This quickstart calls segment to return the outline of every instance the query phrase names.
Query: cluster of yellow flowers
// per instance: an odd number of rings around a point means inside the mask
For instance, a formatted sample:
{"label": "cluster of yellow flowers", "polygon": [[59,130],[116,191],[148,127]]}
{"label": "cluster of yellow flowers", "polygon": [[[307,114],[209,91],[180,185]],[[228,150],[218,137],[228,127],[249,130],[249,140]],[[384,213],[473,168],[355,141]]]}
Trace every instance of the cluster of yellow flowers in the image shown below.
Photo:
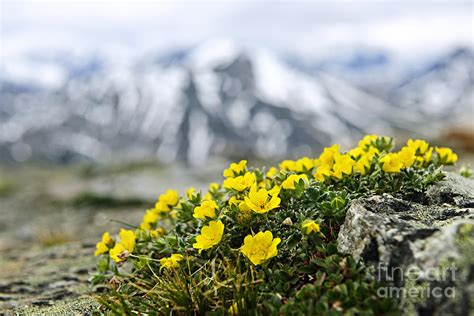
{"label": "cluster of yellow flowers", "polygon": [[375,158],[377,158],[384,172],[391,173],[396,173],[401,171],[401,169],[410,167],[419,168],[425,167],[432,159],[433,149],[438,155],[439,164],[452,164],[456,162],[458,158],[456,154],[449,148],[430,147],[426,141],[422,140],[408,140],[407,144],[400,151],[393,153],[381,153],[377,147],[375,142],[388,143],[392,140],[387,137],[380,137],[376,135],[367,135],[359,142],[358,146],[343,154],[340,151],[340,146],[336,144],[330,147],[324,149],[320,156],[315,160],[305,157],[295,161],[288,160],[284,161],[280,164],[280,169],[291,171],[298,173],[310,173],[315,170],[313,174],[315,180],[323,182],[331,178],[336,180],[340,180],[349,175],[356,173],[363,175],[368,173]]}
{"label": "cluster of yellow flowers", "polygon": [[140,225],[141,230],[149,232],[149,233],[152,238],[156,238],[163,235],[167,232],[161,227],[157,227],[156,229],[152,229],[158,221],[164,214],[168,214],[175,217],[175,211],[172,209],[177,206],[180,200],[178,192],[170,189],[160,196],[153,209],[147,210]]}
{"label": "cluster of yellow flowers", "polygon": [[102,254],[109,252],[111,258],[117,263],[122,262],[132,253],[135,247],[136,237],[135,232],[130,230],[121,229],[119,236],[119,240],[115,243],[108,232],[105,232],[102,237],[102,239],[96,246],[95,256]]}
{"label": "cluster of yellow flowers", "polygon": [[[225,226],[223,222],[223,215],[231,209],[237,210],[244,218],[249,218],[250,213],[263,214],[279,208],[281,203],[281,193],[291,191],[314,182],[339,181],[354,174],[365,175],[377,169],[387,173],[396,173],[405,168],[424,168],[433,161],[433,152],[437,152],[437,163],[442,164],[452,164],[457,161],[457,155],[448,148],[432,148],[425,140],[408,140],[407,144],[397,152],[389,152],[386,148],[391,146],[392,138],[367,135],[359,142],[358,146],[342,154],[338,144],[325,148],[318,158],[314,159],[304,157],[296,161],[290,160],[281,161],[279,168],[271,167],[265,175],[247,169],[247,161],[243,160],[238,163],[232,163],[223,173],[225,179],[222,186],[218,183],[211,183],[209,190],[199,201],[199,195],[194,188],[188,188],[185,197],[180,198],[178,191],[170,190],[160,196],[154,208],[146,211],[139,229],[149,234],[152,239],[165,234],[164,228],[157,226],[158,220],[166,215],[173,219],[181,209],[181,202],[195,200],[199,204],[192,209],[194,219],[202,222],[200,233],[196,237],[192,247],[200,252],[210,249],[220,244],[224,235]],[[239,251],[255,265],[262,264],[278,254],[277,246],[282,242],[278,237],[274,238],[273,233],[269,230],[246,236]],[[97,244],[96,255],[108,253],[115,262],[121,263],[134,251],[136,235],[133,231],[121,229],[118,242],[114,242],[108,232],[104,233],[102,241]],[[161,268],[177,268],[184,258],[182,254],[173,254],[160,260]],[[305,235],[320,234],[320,225],[315,221],[307,218],[300,227]]]}
{"label": "cluster of yellow flowers", "polygon": [[[404,147],[398,153],[390,153],[382,157],[379,161],[383,164],[382,167],[385,172],[393,173],[400,172],[401,169],[411,167],[420,168],[425,166],[432,160],[433,147],[430,147],[426,141],[420,140],[412,140],[410,139]],[[437,147],[433,150],[438,154],[439,163],[444,164],[452,164],[456,162],[458,158],[456,154],[449,148],[441,148]]]}

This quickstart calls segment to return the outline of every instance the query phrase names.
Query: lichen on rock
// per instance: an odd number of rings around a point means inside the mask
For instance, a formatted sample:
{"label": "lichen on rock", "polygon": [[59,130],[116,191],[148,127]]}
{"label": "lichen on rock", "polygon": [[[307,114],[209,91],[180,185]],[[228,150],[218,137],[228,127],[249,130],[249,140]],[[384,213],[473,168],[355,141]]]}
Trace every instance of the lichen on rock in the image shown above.
{"label": "lichen on rock", "polygon": [[348,210],[344,223],[338,235],[338,250],[343,253],[350,254],[356,259],[364,263],[373,270],[375,276],[386,286],[382,291],[399,291],[395,295],[406,314],[435,315],[466,315],[473,310],[474,284],[472,273],[474,266],[473,246],[474,242],[474,181],[452,174],[447,174],[444,180],[432,186],[424,193],[392,196],[388,194],[355,200]]}
{"label": "lichen on rock", "polygon": [[89,282],[90,274],[94,269],[94,261],[90,255],[93,250],[94,244],[86,242],[75,242],[47,248],[39,247],[37,249],[31,248],[27,251],[23,249],[5,254],[2,258],[0,266],[0,298],[0,314],[13,315],[39,315],[89,314],[98,309],[98,304],[92,295],[92,289]]}

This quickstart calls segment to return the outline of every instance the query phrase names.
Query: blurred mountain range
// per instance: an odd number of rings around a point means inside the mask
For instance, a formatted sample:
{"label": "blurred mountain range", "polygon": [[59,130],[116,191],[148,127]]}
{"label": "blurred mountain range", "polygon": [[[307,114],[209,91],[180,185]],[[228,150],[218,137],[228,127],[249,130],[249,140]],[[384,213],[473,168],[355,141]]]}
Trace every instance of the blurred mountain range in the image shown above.
{"label": "blurred mountain range", "polygon": [[312,63],[303,63],[285,56],[275,56],[266,51],[244,49],[231,42],[209,42],[200,46],[162,54],[146,55],[127,64],[112,64],[104,57],[93,56],[79,61],[66,54],[51,54],[47,56],[28,56],[31,67],[15,76],[2,71],[0,94],[0,159],[10,161],[43,160],[66,162],[86,160],[101,161],[155,158],[164,162],[183,160],[191,164],[202,164],[212,156],[241,157],[254,156],[271,159],[309,154],[333,142],[349,145],[366,133],[390,133],[403,132],[425,137],[436,137],[443,128],[473,119],[473,51],[461,48],[421,65],[407,65],[405,69],[392,66],[387,56],[371,53],[358,55],[354,60]]}

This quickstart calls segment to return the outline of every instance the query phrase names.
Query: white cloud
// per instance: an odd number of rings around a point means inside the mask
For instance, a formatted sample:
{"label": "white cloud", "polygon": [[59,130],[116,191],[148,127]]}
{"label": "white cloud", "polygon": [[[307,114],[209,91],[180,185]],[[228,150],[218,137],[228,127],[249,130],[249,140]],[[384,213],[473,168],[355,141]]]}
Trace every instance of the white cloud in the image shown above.
{"label": "white cloud", "polygon": [[35,50],[64,49],[80,54],[88,52],[115,51],[117,59],[134,56],[144,51],[196,44],[211,38],[229,38],[246,45],[256,45],[303,55],[313,58],[330,54],[340,54],[355,47],[364,47],[384,50],[401,59],[417,58],[430,53],[435,54],[456,46],[473,44],[473,17],[471,2],[457,3],[447,1],[401,1],[397,2],[377,1],[294,1],[208,1],[204,2],[164,1],[71,1],[49,1],[31,0],[26,2],[8,1],[3,3],[2,29],[2,52],[5,59]]}

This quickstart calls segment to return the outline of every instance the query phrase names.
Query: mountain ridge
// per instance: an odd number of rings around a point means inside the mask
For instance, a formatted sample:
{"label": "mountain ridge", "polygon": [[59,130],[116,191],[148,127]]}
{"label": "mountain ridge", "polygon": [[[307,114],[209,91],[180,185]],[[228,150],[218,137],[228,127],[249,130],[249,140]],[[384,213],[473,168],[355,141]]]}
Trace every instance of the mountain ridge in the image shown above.
{"label": "mountain ridge", "polygon": [[[83,71],[70,71],[65,84],[56,89],[19,89],[4,79],[0,92],[2,107],[0,111],[0,151],[4,160],[17,161],[32,159],[60,161],[66,162],[80,160],[106,161],[112,159],[140,159],[153,157],[162,161],[183,160],[191,164],[201,164],[215,156],[245,156],[252,155],[266,159],[279,159],[293,155],[309,154],[332,142],[349,145],[362,135],[368,133],[390,133],[395,130],[426,133],[418,124],[423,118],[423,102],[408,110],[410,91],[422,91],[423,73],[403,86],[401,91],[392,89],[386,99],[360,88],[355,84],[323,70],[312,76],[291,66],[267,51],[244,49],[229,41],[212,41],[201,46],[156,58],[146,58],[127,68],[101,64],[99,57],[84,63]],[[434,70],[452,74],[451,67],[457,71],[473,58],[467,51],[439,63],[445,67],[429,68],[425,73],[430,83],[444,76],[431,75]],[[472,87],[472,75],[467,79],[461,75],[452,87],[453,93],[465,93],[455,89],[459,86]],[[471,105],[467,102],[458,106],[460,113]]]}

